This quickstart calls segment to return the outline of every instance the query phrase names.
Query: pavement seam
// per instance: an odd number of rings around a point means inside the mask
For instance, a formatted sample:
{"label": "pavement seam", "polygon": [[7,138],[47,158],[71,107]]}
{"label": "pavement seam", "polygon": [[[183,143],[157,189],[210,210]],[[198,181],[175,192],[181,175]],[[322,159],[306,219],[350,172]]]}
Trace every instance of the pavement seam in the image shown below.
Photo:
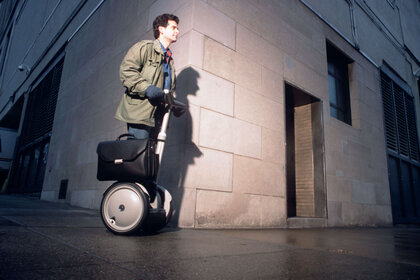
{"label": "pavement seam", "polygon": [[136,276],[137,277],[142,277],[142,275],[140,275],[126,268],[121,266],[116,263],[114,263],[107,259],[93,253],[87,250],[85,250],[66,241],[61,239],[41,232],[14,219],[13,218],[1,216],[1,217],[6,219],[21,226],[27,230],[40,235],[44,237],[57,242],[66,246],[74,249],[85,254],[100,260],[104,262],[113,266],[115,266]]}
{"label": "pavement seam", "polygon": [[[389,262],[399,264],[410,265],[420,267],[419,263],[412,262],[405,260],[396,259],[378,258],[365,255],[357,253],[353,251],[342,248],[327,248],[311,247],[307,247],[289,243],[280,243],[273,241],[264,241],[256,239],[249,237],[240,237],[233,235],[229,235],[229,236],[238,240],[242,239],[260,242],[274,244],[283,246],[291,248],[298,248],[306,250],[313,250],[321,252],[326,252],[330,254],[334,254],[346,256],[360,257],[378,261]],[[223,235],[225,233],[221,232],[217,234]]]}

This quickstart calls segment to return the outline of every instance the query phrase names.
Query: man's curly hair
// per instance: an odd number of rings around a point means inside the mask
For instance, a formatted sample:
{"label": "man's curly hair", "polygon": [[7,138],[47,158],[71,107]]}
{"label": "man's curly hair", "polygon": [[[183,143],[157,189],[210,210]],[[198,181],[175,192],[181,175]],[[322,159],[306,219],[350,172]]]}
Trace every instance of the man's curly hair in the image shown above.
{"label": "man's curly hair", "polygon": [[158,16],[157,16],[153,22],[153,26],[154,36],[156,40],[158,38],[160,33],[158,28],[159,26],[166,27],[167,27],[169,19],[175,21],[178,25],[179,21],[179,18],[176,16],[172,14],[163,14]]}

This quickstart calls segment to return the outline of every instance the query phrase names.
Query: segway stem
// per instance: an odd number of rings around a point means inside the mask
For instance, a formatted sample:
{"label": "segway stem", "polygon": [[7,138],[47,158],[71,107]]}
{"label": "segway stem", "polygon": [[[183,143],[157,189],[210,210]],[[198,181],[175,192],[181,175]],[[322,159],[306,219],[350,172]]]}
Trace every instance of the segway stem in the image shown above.
{"label": "segway stem", "polygon": [[165,103],[168,107],[165,114],[164,114],[160,131],[157,138],[158,143],[157,141],[156,149],[155,153],[159,156],[159,163],[160,163],[162,159],[163,151],[165,144],[167,135],[166,132],[168,126],[171,113],[173,107],[186,109],[184,108],[187,106],[183,103],[177,100],[175,100],[171,92],[167,89],[165,89],[164,92],[164,99]]}
{"label": "segway stem", "polygon": [[[158,143],[157,141],[156,149],[155,153],[159,156],[159,163],[161,163],[163,152],[164,147],[166,140],[167,135],[166,132],[168,125],[170,117],[171,110],[170,105],[168,109],[166,112],[163,117],[161,128],[157,138]],[[165,103],[167,103],[166,101],[169,100],[168,95],[170,95],[170,91],[166,89],[164,90],[165,98],[164,96]]]}

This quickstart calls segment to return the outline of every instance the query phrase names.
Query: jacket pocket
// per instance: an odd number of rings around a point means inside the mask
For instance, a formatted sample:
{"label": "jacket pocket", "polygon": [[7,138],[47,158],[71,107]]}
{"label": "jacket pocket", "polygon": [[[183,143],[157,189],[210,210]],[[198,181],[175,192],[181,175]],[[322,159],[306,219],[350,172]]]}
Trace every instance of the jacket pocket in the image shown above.
{"label": "jacket pocket", "polygon": [[141,73],[142,77],[147,81],[152,84],[154,76],[158,71],[160,65],[159,62],[152,60],[148,60],[146,64],[144,66]]}
{"label": "jacket pocket", "polygon": [[137,98],[133,98],[129,96],[128,95],[126,99],[128,104],[132,105],[136,105],[140,104],[144,102],[144,99]]}
{"label": "jacket pocket", "polygon": [[154,61],[156,60],[149,59],[146,64],[148,66],[155,67],[156,69],[159,65],[159,61]]}

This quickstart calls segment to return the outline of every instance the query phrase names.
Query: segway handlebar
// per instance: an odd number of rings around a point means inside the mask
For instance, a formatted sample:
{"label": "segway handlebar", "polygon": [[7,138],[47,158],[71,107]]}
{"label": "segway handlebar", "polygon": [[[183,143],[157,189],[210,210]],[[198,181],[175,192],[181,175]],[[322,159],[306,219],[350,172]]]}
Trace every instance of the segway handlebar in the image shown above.
{"label": "segway handlebar", "polygon": [[164,92],[164,102],[168,105],[168,109],[165,114],[164,114],[160,131],[157,138],[158,142],[157,143],[155,152],[159,157],[159,161],[160,163],[162,159],[162,155],[167,136],[166,133],[170,116],[172,110],[175,109],[185,110],[187,105],[175,99],[172,93],[167,89],[165,89]]}
{"label": "segway handlebar", "polygon": [[186,104],[174,98],[174,97],[170,90],[166,89],[162,92],[164,92],[164,97],[165,103],[171,107],[169,108],[178,109],[186,109]]}

